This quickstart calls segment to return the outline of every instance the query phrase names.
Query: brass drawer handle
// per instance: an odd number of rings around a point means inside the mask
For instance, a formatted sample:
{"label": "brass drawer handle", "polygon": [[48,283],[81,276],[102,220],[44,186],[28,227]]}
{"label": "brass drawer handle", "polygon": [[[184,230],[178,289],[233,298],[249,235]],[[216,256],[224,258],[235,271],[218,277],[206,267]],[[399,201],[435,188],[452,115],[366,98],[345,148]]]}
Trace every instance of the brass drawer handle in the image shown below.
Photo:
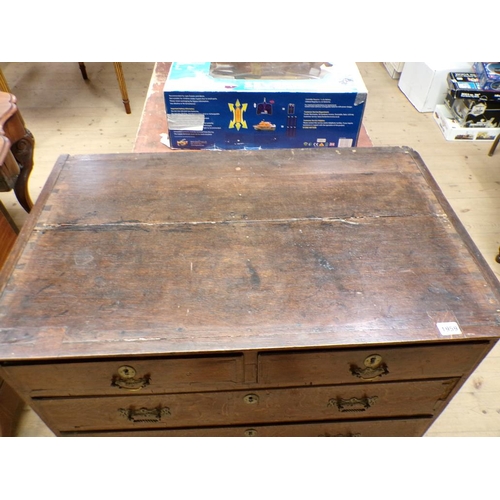
{"label": "brass drawer handle", "polygon": [[244,431],[244,436],[250,437],[254,437],[257,436],[257,430],[255,429],[248,429]]}
{"label": "brass drawer handle", "polygon": [[151,379],[149,375],[147,375],[141,378],[135,378],[136,374],[136,370],[132,367],[127,365],[124,365],[119,367],[117,371],[119,374],[112,377],[111,385],[118,388],[123,389],[130,391],[138,391],[150,384]]}
{"label": "brass drawer handle", "polygon": [[382,356],[378,354],[373,354],[366,357],[364,361],[364,368],[357,367],[356,365],[351,365],[351,373],[355,376],[364,380],[374,380],[389,373],[387,366],[383,360]]}
{"label": "brass drawer handle", "polygon": [[128,420],[134,423],[156,423],[161,421],[162,417],[171,415],[169,407],[160,408],[149,409],[145,408],[136,409],[132,408],[126,409],[121,408],[117,411],[124,417]]}
{"label": "brass drawer handle", "polygon": [[365,411],[371,407],[375,402],[378,398],[376,395],[372,397],[354,398],[346,399],[338,398],[334,399],[330,399],[327,406],[336,406],[340,412],[360,412]]}

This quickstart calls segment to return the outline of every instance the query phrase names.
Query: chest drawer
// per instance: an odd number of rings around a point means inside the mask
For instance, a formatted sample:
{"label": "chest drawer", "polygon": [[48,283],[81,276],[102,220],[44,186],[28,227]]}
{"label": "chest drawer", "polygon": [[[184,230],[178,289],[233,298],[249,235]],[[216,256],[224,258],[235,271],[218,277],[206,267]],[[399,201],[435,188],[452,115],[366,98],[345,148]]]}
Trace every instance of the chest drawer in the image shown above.
{"label": "chest drawer", "polygon": [[[331,421],[294,424],[286,424],[243,426],[173,429],[103,432],[91,432],[84,434],[85,436],[108,437],[249,437],[404,437],[421,436],[430,425],[432,420],[428,418],[414,418],[409,419],[362,420],[345,422]],[[68,437],[79,433],[67,433]]]}
{"label": "chest drawer", "polygon": [[9,365],[4,367],[5,371],[16,380],[26,394],[33,398],[59,396],[109,395],[117,394],[144,393],[148,394],[184,391],[231,389],[243,380],[243,363],[242,356],[236,355],[221,356],[185,357],[178,357],[155,359],[142,358],[126,360],[36,364],[24,365]]}
{"label": "chest drawer", "polygon": [[373,381],[392,381],[461,376],[473,368],[482,358],[489,347],[488,342],[463,342],[457,343],[403,347],[375,347],[367,349],[316,350],[274,353],[260,353],[258,363],[259,383],[282,385],[340,384]]}
{"label": "chest drawer", "polygon": [[363,384],[330,387],[326,386],[301,388],[248,391],[233,391],[121,397],[40,399],[36,404],[41,413],[49,416],[53,426],[61,431],[81,431],[88,430],[193,427],[234,424],[285,422],[320,420],[340,420],[366,418],[421,416],[431,416],[441,405],[458,379],[448,379],[417,382]]}

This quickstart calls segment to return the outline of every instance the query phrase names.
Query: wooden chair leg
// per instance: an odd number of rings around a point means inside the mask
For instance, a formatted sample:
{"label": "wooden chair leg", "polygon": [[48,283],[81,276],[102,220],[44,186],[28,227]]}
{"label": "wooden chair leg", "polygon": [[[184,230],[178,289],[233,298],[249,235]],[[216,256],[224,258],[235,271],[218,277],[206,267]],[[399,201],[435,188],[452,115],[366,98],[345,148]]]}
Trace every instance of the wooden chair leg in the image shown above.
{"label": "wooden chair leg", "polygon": [[500,141],[500,132],[496,137],[488,153],[488,156],[493,156],[494,153],[497,146]]}
{"label": "wooden chair leg", "polygon": [[127,114],[131,114],[131,110],[127,90],[121,62],[120,64],[115,62],[114,65],[115,70],[119,86],[121,93],[124,106]]}
{"label": "wooden chair leg", "polygon": [[82,62],[77,63],[79,64],[80,69],[82,76],[84,80],[88,80],[88,76],[86,70],[85,64]]}
{"label": "wooden chair leg", "polygon": [[11,93],[6,80],[1,69],[0,70],[0,91],[4,92]]}
{"label": "wooden chair leg", "polygon": [[29,179],[33,166],[33,152],[34,142],[33,137],[28,130],[28,135],[18,143],[16,145],[26,150],[20,153],[26,158],[25,164],[22,167],[21,171],[14,188],[14,192],[20,204],[26,212],[30,212],[33,206],[33,203],[29,193]]}
{"label": "wooden chair leg", "polygon": [[[123,103],[127,114],[131,114],[131,111],[127,89],[123,72],[122,65],[121,63],[113,63],[121,94]],[[84,79],[88,81],[88,76],[86,70],[86,65],[82,62],[78,62],[80,70]]]}
{"label": "wooden chair leg", "polygon": [[29,213],[33,207],[33,203],[30,196],[28,186],[29,180],[34,164],[34,154],[35,140],[32,133],[26,128],[21,113],[18,111],[11,119],[8,125],[21,132],[17,134],[19,138],[15,143],[11,145],[11,152],[20,167],[20,173],[16,181],[14,188],[14,192],[21,206]]}

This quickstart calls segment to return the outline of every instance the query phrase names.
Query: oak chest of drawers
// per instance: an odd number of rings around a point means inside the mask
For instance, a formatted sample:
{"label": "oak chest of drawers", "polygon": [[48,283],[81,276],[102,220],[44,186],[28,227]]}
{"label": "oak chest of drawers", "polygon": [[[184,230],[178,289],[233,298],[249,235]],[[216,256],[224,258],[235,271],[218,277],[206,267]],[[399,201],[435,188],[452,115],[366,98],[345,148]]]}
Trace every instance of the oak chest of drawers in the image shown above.
{"label": "oak chest of drawers", "polygon": [[499,284],[447,203],[417,153],[407,148],[369,148],[365,149],[243,151],[69,156],[60,158],[21,233],[12,257],[0,278],[0,375],[27,401],[57,436],[422,436],[499,338]]}

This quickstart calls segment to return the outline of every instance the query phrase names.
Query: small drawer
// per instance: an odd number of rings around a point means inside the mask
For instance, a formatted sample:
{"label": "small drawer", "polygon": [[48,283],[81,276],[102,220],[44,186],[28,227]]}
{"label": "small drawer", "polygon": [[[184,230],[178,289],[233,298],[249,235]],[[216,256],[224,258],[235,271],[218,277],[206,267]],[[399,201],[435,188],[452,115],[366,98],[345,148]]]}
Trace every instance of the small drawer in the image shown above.
{"label": "small drawer", "polygon": [[318,423],[314,423],[263,425],[177,429],[146,430],[130,431],[75,433],[62,433],[66,436],[124,437],[418,437],[423,435],[433,422],[431,418],[414,418],[412,419],[363,420],[345,422],[329,421]]}
{"label": "small drawer", "polygon": [[431,417],[444,402],[458,379],[415,382],[389,383],[265,390],[214,392],[120,397],[39,399],[35,403],[40,414],[46,415],[49,426],[63,432],[71,431],[198,427],[241,425],[332,420],[355,420],[366,418],[424,416]]}
{"label": "small drawer", "polygon": [[267,386],[335,384],[388,381],[415,380],[433,378],[462,376],[474,368],[490,347],[489,342],[461,342],[459,343],[444,343],[437,345],[375,347],[366,349],[335,349],[292,351],[273,353],[260,353],[258,364],[258,382]]}
{"label": "small drawer", "polygon": [[144,358],[110,361],[71,362],[65,363],[43,363],[24,365],[8,365],[3,368],[16,383],[16,387],[32,398],[60,396],[70,396],[157,393],[184,391],[215,390],[232,389],[243,380],[243,357],[240,355],[191,357]]}

